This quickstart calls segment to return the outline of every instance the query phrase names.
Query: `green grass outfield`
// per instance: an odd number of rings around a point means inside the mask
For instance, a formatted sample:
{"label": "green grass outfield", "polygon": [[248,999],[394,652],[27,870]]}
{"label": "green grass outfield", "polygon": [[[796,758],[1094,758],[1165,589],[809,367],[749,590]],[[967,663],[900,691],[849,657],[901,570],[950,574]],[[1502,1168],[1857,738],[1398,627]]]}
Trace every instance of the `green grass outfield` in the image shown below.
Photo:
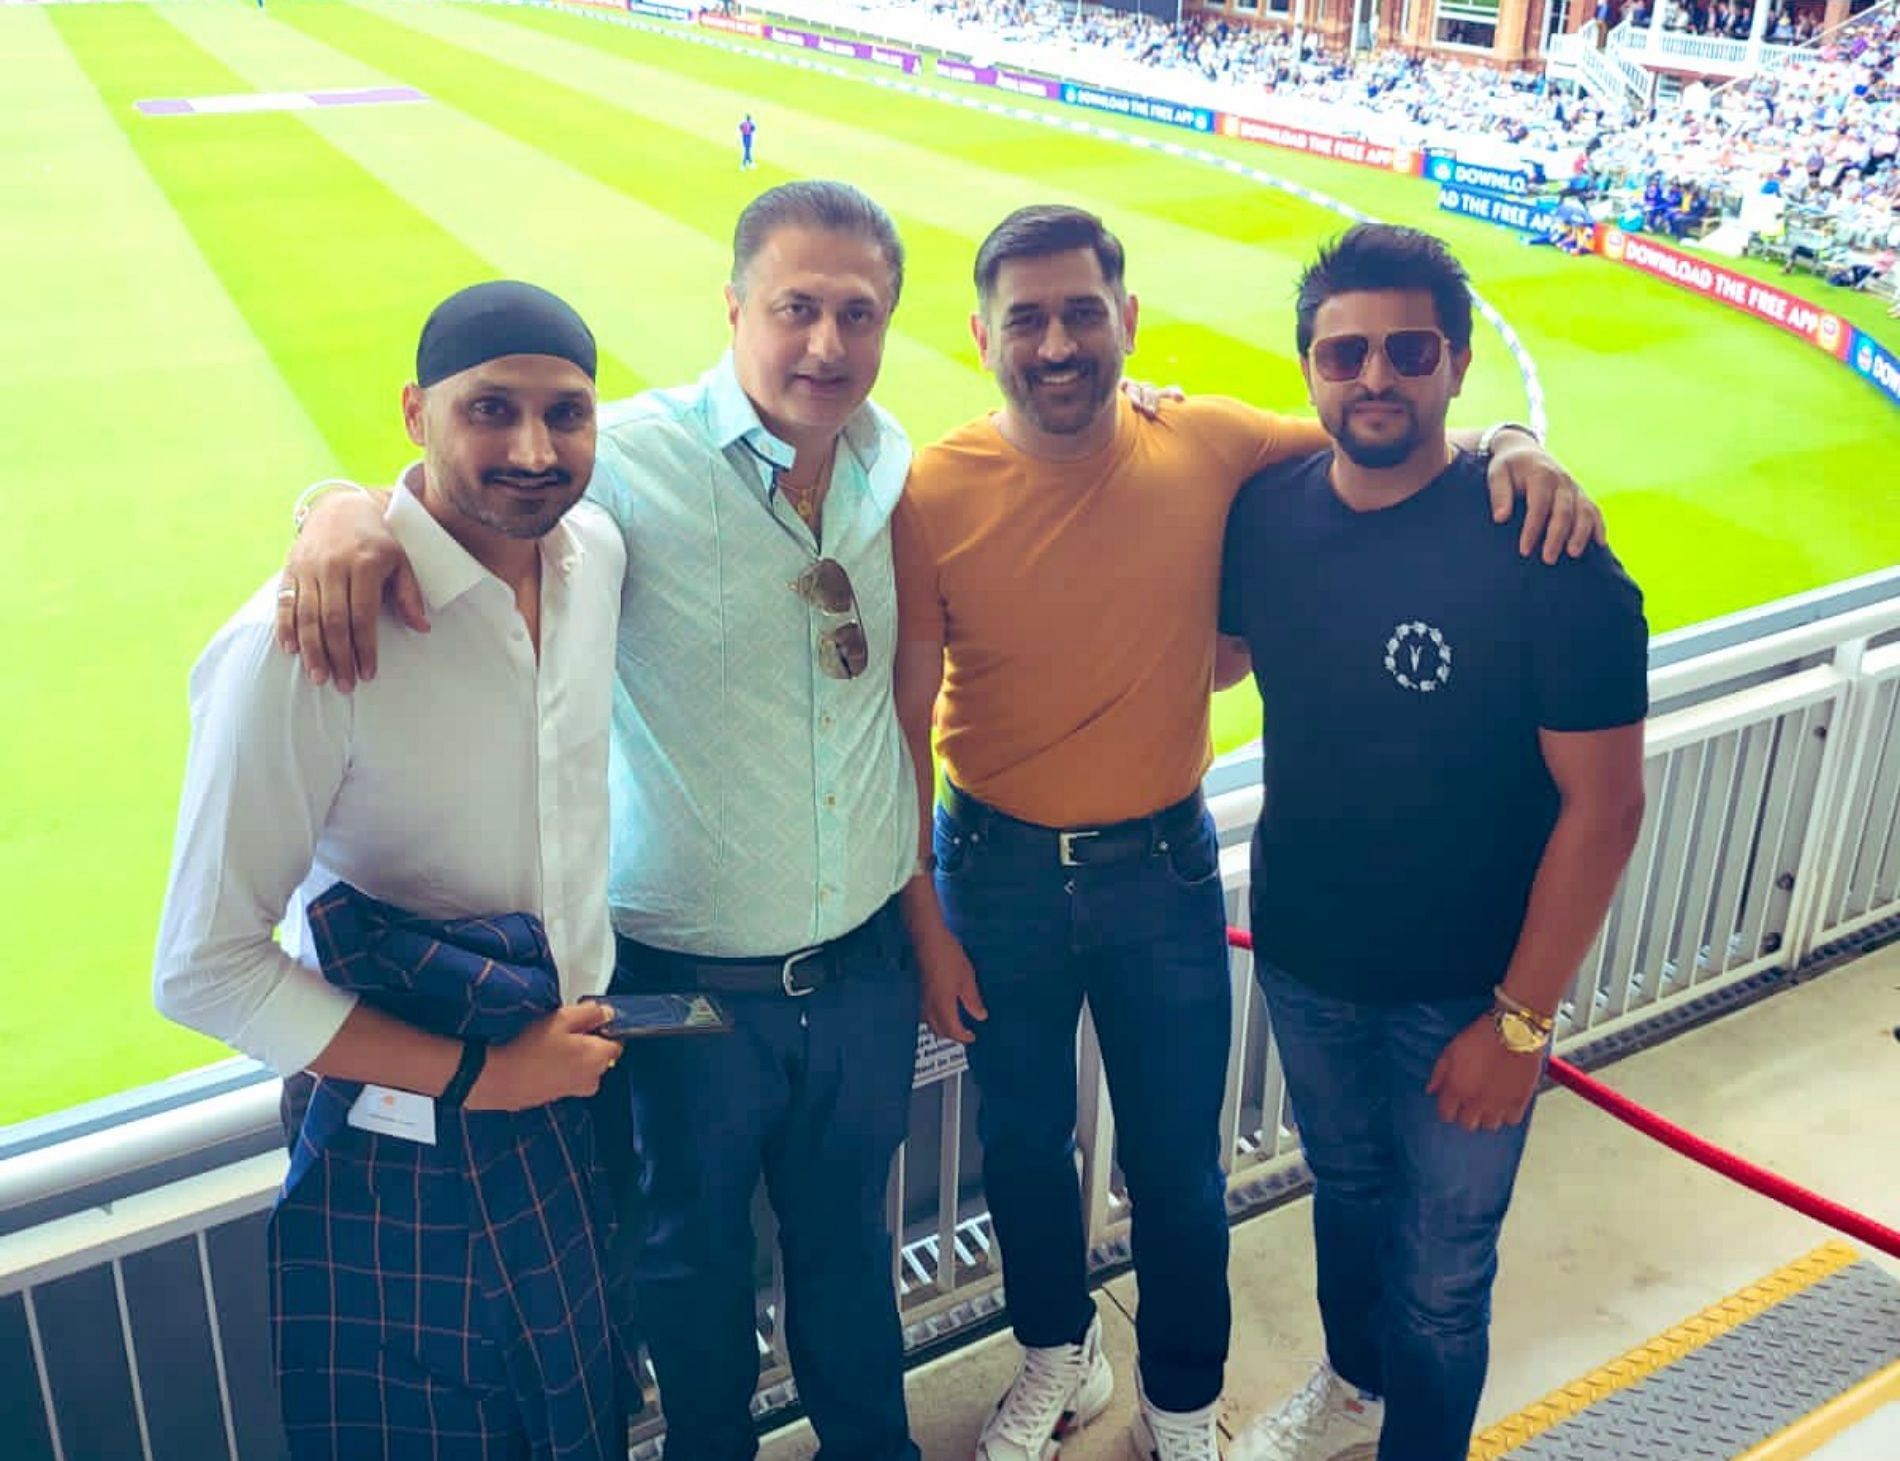
{"label": "green grass outfield", "polygon": [[[1094,206],[1123,233],[1143,306],[1138,373],[1280,406],[1300,404],[1288,302],[1297,267],[1337,219],[1307,204],[1209,167],[562,13],[384,0],[180,0],[178,4],[0,8],[0,213],[0,430],[12,473],[1,602],[9,712],[0,726],[0,865],[10,943],[0,1023],[0,1124],[216,1059],[225,1052],[150,1013],[147,980],[186,734],[184,672],[212,629],[280,559],[291,498],[306,481],[338,472],[383,479],[406,458],[396,402],[423,313],[450,288],[494,274],[530,277],[572,298],[599,331],[609,394],[691,378],[721,350],[728,239],[737,210],[757,189],[799,174],[850,177],[892,207],[913,254],[878,396],[925,440],[993,401],[965,329],[974,243],[1008,208],[1037,199]],[[1618,548],[1647,587],[1656,626],[1675,626],[1900,560],[1894,480],[1900,418],[1850,372],[1774,330],[1602,261],[1574,261],[1438,212],[1424,183],[1215,139],[1207,145],[1370,210],[1445,232],[1535,354],[1552,401],[1554,444],[1609,506]],[[147,119],[137,99],[394,83],[422,88],[432,104]],[[1523,413],[1518,381],[1488,336],[1459,415],[1470,424]],[[1222,743],[1245,738],[1257,709],[1241,694],[1219,704]],[[758,170],[738,172],[734,128],[746,110],[760,121]]]}

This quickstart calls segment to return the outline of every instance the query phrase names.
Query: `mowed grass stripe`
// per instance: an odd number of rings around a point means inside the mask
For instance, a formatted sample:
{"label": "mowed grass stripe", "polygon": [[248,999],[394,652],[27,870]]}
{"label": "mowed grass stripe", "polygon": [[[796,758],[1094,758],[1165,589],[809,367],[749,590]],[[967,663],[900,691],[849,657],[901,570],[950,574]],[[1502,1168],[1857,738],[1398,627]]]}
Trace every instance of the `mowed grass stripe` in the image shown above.
{"label": "mowed grass stripe", "polygon": [[[544,151],[440,101],[417,105],[327,108],[300,114],[303,124],[505,275],[527,279],[556,291],[582,311],[606,353],[600,387],[611,397],[674,381],[683,364],[715,357],[726,335],[717,289],[727,267],[725,246],[548,155]],[[402,84],[412,80],[389,57],[378,67],[280,21],[294,2],[273,7],[268,21],[235,6],[195,7],[170,11],[172,22],[256,89]],[[639,259],[639,287],[630,282],[629,258]]]}
{"label": "mowed grass stripe", "polygon": [[[144,549],[170,550],[197,536],[146,482],[123,471],[136,460],[147,472],[160,468],[149,453],[104,451],[98,434],[75,427],[89,418],[110,417],[116,436],[135,442],[158,430],[167,458],[189,454],[203,475],[221,475],[233,467],[330,466],[321,442],[207,264],[56,28],[53,10],[19,10],[0,16],[0,55],[16,105],[0,113],[0,151],[13,165],[0,171],[0,213],[22,224],[0,231],[0,338],[32,346],[0,355],[0,434],[34,475],[69,485],[59,491],[17,493],[10,501],[15,527],[29,536],[68,528],[102,506],[134,515],[130,526]],[[63,607],[0,576],[0,605],[25,613]]]}
{"label": "mowed grass stripe", "polygon": [[[9,105],[0,112],[0,216],[0,336],[15,346],[0,357],[0,434],[10,458],[8,571],[0,577],[0,620],[7,624],[6,679],[16,710],[0,723],[0,885],[8,889],[13,964],[24,973],[0,1011],[7,1075],[0,1083],[0,1125],[221,1056],[223,1048],[157,1018],[149,1008],[150,953],[170,845],[185,732],[184,671],[211,628],[262,575],[263,554],[282,545],[287,498],[242,490],[264,480],[293,486],[334,466],[328,452],[67,47],[49,9],[0,10],[0,73],[7,75]],[[100,1018],[71,1021],[72,991],[81,990]],[[85,1028],[84,1055],[47,1031]]]}
{"label": "mowed grass stripe", "polygon": [[150,9],[114,6],[61,8],[54,21],[269,355],[346,470],[368,478],[385,477],[407,452],[394,393],[412,371],[416,333],[428,310],[450,288],[495,274],[493,266],[316,135],[295,113],[147,119],[133,109],[139,97],[222,94],[252,90],[246,81]]}

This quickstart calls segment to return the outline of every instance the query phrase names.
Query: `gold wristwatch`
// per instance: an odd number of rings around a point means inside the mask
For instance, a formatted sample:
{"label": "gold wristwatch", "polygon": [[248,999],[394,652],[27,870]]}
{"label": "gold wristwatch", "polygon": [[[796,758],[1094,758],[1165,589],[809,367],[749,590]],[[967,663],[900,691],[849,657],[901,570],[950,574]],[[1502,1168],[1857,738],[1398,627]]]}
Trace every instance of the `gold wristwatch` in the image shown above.
{"label": "gold wristwatch", "polygon": [[1550,1043],[1554,1033],[1554,1019],[1538,1014],[1511,997],[1499,986],[1494,991],[1494,1004],[1491,1017],[1501,1042],[1510,1052],[1527,1055],[1541,1053]]}

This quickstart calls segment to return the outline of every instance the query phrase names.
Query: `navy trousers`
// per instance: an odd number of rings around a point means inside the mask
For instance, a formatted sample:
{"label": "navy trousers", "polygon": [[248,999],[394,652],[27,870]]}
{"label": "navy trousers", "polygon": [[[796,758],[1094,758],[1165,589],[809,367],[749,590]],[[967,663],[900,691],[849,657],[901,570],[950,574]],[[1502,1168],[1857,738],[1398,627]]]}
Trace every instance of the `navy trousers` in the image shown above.
{"label": "navy trousers", "polygon": [[[641,1322],[661,1393],[669,1453],[694,1461],[749,1461],[758,1448],[750,1407],[760,1373],[757,1244],[751,1220],[753,1194],[762,1176],[777,1221],[785,1287],[784,1334],[798,1391],[819,1440],[821,1461],[916,1461],[920,1453],[909,1437],[903,1386],[903,1343],[893,1284],[885,1194],[892,1159],[907,1130],[919,1015],[914,966],[894,906],[876,916],[887,925],[851,962],[843,978],[805,997],[775,993],[717,995],[736,1025],[729,1034],[658,1039],[638,1043],[621,1064],[630,1088],[643,1235],[631,1258]],[[615,988],[639,988],[635,962],[624,959]]]}

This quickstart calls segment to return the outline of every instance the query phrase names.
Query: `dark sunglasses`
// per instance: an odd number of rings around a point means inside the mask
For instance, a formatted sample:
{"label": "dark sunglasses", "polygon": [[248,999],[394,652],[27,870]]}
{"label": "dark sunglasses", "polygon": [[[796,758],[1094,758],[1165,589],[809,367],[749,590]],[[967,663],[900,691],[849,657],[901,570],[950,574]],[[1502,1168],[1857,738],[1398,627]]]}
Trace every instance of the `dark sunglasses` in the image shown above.
{"label": "dark sunglasses", "polygon": [[868,644],[859,617],[855,593],[847,572],[834,558],[821,557],[804,570],[790,587],[810,604],[826,614],[849,617],[848,622],[821,631],[815,643],[820,671],[833,679],[851,679],[862,673],[868,664]]}
{"label": "dark sunglasses", "polygon": [[[1403,377],[1422,377],[1434,373],[1442,359],[1445,337],[1436,329],[1410,328],[1389,332],[1378,343],[1393,370]],[[1313,341],[1309,348],[1309,356],[1315,370],[1326,382],[1341,383],[1357,380],[1362,374],[1375,344],[1370,336],[1360,333],[1329,336]]]}

